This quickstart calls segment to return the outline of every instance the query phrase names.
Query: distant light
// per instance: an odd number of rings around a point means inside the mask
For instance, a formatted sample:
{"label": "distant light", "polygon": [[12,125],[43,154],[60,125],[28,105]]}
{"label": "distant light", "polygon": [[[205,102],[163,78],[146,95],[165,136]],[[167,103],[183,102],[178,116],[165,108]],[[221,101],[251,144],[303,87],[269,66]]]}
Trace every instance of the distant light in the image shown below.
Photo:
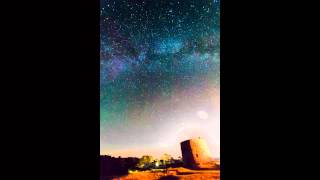
{"label": "distant light", "polygon": [[205,111],[200,110],[200,111],[197,112],[197,116],[201,119],[208,119],[208,113]]}

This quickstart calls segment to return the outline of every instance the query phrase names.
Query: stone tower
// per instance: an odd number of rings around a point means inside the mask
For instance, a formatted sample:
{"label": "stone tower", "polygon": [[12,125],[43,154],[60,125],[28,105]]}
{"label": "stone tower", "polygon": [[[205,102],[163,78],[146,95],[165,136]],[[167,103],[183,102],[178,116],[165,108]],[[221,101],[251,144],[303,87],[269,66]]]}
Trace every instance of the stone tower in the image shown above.
{"label": "stone tower", "polygon": [[201,138],[196,138],[198,139],[192,139],[181,142],[181,148],[183,161],[185,166],[194,169],[210,168],[214,168],[214,161],[209,149],[205,140]]}

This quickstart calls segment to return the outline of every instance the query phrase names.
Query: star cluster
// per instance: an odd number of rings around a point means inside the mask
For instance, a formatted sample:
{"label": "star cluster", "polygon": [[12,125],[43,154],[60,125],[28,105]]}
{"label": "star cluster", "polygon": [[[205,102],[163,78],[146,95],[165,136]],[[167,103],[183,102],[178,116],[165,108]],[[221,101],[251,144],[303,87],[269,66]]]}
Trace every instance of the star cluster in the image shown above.
{"label": "star cluster", "polygon": [[[152,144],[162,132],[155,127],[165,128],[168,123],[173,127],[179,123],[177,111],[182,111],[185,107],[181,92],[188,91],[196,86],[196,90],[191,90],[192,93],[204,94],[205,90],[220,90],[220,0],[214,0],[101,0],[100,19],[100,101],[101,147],[111,150],[131,148],[141,144]],[[207,111],[196,109],[205,107],[208,103],[199,103],[194,108],[195,114],[200,114],[203,121],[210,119]],[[163,103],[167,102],[170,109],[165,110]],[[153,134],[144,138],[141,132]],[[177,107],[172,107],[177,100]],[[142,143],[137,138],[145,142]]]}

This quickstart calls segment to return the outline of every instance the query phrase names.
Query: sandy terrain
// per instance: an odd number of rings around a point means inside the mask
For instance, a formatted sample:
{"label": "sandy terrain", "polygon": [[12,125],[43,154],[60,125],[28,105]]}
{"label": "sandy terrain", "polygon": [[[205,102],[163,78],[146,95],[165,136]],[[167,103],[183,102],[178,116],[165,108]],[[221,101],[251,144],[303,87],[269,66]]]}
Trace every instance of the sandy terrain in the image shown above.
{"label": "sandy terrain", "polygon": [[170,168],[166,171],[160,172],[151,171],[147,171],[130,173],[129,175],[115,178],[112,179],[115,180],[220,180],[220,171],[218,170],[191,170],[184,168]]}

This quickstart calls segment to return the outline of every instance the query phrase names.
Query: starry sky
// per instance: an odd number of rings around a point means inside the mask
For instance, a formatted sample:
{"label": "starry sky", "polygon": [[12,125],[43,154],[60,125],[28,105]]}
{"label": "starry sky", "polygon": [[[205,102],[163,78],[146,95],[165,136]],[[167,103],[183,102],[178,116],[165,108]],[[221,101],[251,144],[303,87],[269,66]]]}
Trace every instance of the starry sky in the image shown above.
{"label": "starry sky", "polygon": [[220,0],[100,0],[101,7],[100,12],[100,154],[107,154],[115,156],[134,156],[139,157],[146,154],[158,157],[167,152],[174,157],[181,156],[180,141],[201,136],[206,139],[211,151],[215,157],[220,157]]}

